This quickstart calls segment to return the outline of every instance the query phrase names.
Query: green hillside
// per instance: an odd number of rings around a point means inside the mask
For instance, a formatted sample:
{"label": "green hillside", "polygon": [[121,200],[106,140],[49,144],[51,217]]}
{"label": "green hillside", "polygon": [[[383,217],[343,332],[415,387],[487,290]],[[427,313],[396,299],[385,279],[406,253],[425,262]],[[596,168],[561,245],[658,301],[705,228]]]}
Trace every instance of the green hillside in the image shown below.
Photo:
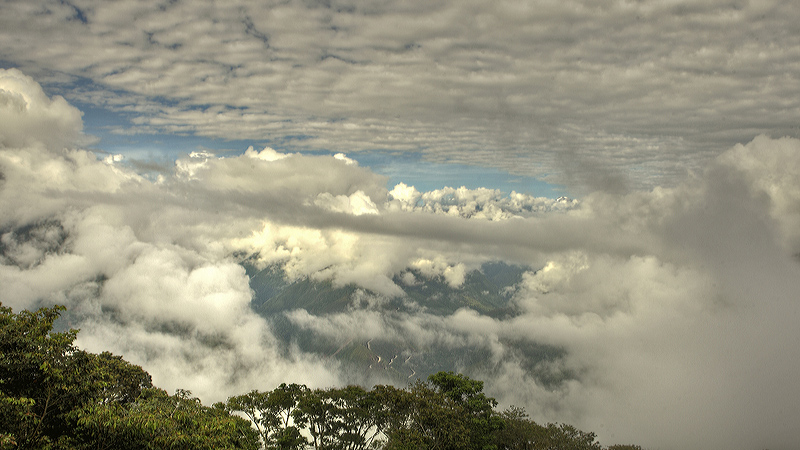
{"label": "green hillside", "polygon": [[[295,347],[304,352],[335,359],[350,373],[368,379],[375,376],[403,384],[443,370],[491,373],[491,353],[487,348],[456,345],[452,343],[433,343],[422,348],[407,336],[384,336],[367,342],[357,339],[355,330],[341,330],[341,341],[318,334],[293,322],[287,314],[299,309],[320,318],[354,309],[373,308],[384,314],[388,322],[403,321],[406,314],[423,312],[431,316],[448,316],[465,307],[487,317],[510,317],[517,313],[510,299],[527,267],[495,262],[486,263],[480,269],[467,273],[463,285],[453,288],[441,277],[426,278],[419,270],[409,269],[396,275],[393,280],[403,291],[404,295],[389,299],[353,285],[337,287],[330,280],[316,281],[307,277],[289,282],[280,264],[260,269],[246,260],[243,264],[247,272],[254,295],[251,307],[270,322],[273,332],[288,348]],[[563,350],[548,345],[517,342],[504,342],[509,354],[544,385],[556,385],[571,375],[561,372],[553,372],[550,363],[564,356]],[[371,305],[361,301],[365,296],[381,299]]]}

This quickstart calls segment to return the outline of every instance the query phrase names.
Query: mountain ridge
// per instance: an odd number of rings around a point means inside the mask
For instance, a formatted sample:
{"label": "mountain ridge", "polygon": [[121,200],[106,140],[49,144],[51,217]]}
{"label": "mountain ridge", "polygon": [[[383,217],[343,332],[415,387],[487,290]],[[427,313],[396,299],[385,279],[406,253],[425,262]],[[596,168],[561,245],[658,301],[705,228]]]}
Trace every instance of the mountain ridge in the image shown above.
{"label": "mountain ridge", "polygon": [[[308,276],[289,281],[280,263],[261,269],[246,259],[242,264],[250,278],[250,286],[253,291],[252,308],[269,322],[275,335],[287,349],[293,347],[334,361],[358,380],[389,379],[398,384],[420,379],[442,370],[465,371],[469,373],[485,373],[495,369],[491,350],[481,346],[444,342],[435,342],[422,345],[407,336],[383,336],[360,340],[358,330],[338,330],[337,339],[297,322],[298,313],[308,320],[327,320],[355,310],[377,313],[385,321],[403,323],[403,319],[422,312],[428,317],[445,319],[467,309],[484,318],[507,318],[519,314],[511,298],[528,267],[496,261],[483,264],[479,269],[467,272],[461,286],[453,287],[441,276],[427,277],[418,269],[410,268],[395,274],[392,280],[403,292],[402,296],[386,297],[352,284],[337,286],[330,280],[315,280]],[[568,373],[553,372],[550,363],[564,356],[564,350],[549,345],[503,340],[513,348],[508,357],[517,359],[545,385],[559,384]]]}

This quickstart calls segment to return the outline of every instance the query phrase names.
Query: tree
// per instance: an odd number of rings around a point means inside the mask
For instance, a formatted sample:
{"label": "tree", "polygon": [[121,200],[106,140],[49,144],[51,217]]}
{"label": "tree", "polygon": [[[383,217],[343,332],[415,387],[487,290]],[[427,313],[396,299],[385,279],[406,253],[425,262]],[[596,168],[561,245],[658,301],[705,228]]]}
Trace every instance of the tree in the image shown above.
{"label": "tree", "polygon": [[335,407],[331,414],[335,424],[335,430],[338,443],[337,448],[344,450],[363,450],[371,446],[382,432],[386,421],[385,415],[381,411],[374,393],[359,386],[350,385],[339,389],[331,389],[327,391],[328,399]]}
{"label": "tree", "polygon": [[118,449],[123,450],[180,448],[204,450],[222,449],[229,450],[239,449],[256,450],[259,446],[258,435],[247,420],[231,415],[223,409],[203,406],[198,398],[192,398],[190,391],[180,390],[171,396],[161,389],[151,388],[142,392],[137,401],[127,407],[118,403],[96,404],[87,405],[75,413],[75,433],[67,442],[65,448],[86,449]]}
{"label": "tree", "polygon": [[[410,428],[412,424],[412,415],[416,408],[413,395],[408,391],[404,389],[399,389],[393,386],[385,385],[376,385],[372,391],[376,405],[376,409],[375,413],[382,426],[382,433],[387,440],[386,444],[386,448],[390,448],[397,443],[403,441],[402,437]],[[410,448],[419,448],[417,445]]]}
{"label": "tree", "polygon": [[602,450],[602,446],[597,442],[595,433],[591,432],[584,432],[568,424],[560,424],[548,423],[546,429],[545,440],[542,442],[543,446],[534,447],[537,449],[550,450]]}
{"label": "tree", "polygon": [[305,392],[300,399],[295,415],[296,424],[307,428],[312,438],[312,444],[315,449],[360,450],[368,448],[379,436],[385,422],[385,415],[381,414],[379,405],[374,394],[361,387],[352,385],[341,388],[319,389]]}
{"label": "tree", "polygon": [[258,436],[247,421],[231,415],[223,409],[205,407],[186,391],[179,391],[174,397],[152,387],[151,377],[143,369],[107,352],[97,355],[76,348],[73,343],[78,331],[73,329],[58,333],[52,331],[53,323],[65,308],[58,306],[14,314],[11,309],[0,305],[0,448],[49,449],[137,449],[154,448],[239,449],[258,449]]}
{"label": "tree", "polygon": [[530,419],[523,409],[512,406],[501,414],[506,425],[504,429],[497,434],[497,448],[503,450],[602,450],[600,444],[595,441],[595,434],[581,431],[571,425],[550,423],[545,426],[540,425]]}
{"label": "tree", "polygon": [[269,394],[253,390],[246,394],[230,397],[225,404],[219,406],[229,411],[240,412],[246,416],[255,427],[265,447],[269,437],[269,430],[268,426],[271,426],[271,421],[263,417],[262,411],[265,407],[268,395]]}
{"label": "tree", "polygon": [[500,413],[506,426],[497,435],[496,446],[501,450],[533,450],[537,449],[537,445],[545,440],[546,429],[530,420],[526,412],[522,408],[512,407]]}
{"label": "tree", "polygon": [[[463,411],[451,398],[433,388],[429,383],[418,381],[409,388],[408,399],[411,403],[403,412],[408,415],[400,420],[391,420],[386,448],[394,450],[416,449],[420,448],[450,450],[466,448],[469,438],[468,420]],[[402,397],[397,397],[400,402],[407,401]]]}
{"label": "tree", "polygon": [[317,389],[306,391],[299,400],[297,410],[294,417],[295,421],[299,426],[307,428],[311,436],[311,443],[313,448],[319,450],[335,449],[336,425],[334,418],[334,411],[335,407],[328,399],[327,393],[323,390]]}
{"label": "tree", "polygon": [[254,390],[247,394],[231,397],[223,406],[229,411],[236,411],[244,413],[254,425],[260,436],[264,447],[270,449],[295,449],[302,448],[308,441],[301,435],[299,429],[293,425],[292,418],[300,399],[308,389],[305,385],[292,384],[288,385],[284,383],[274,390],[268,393],[264,393]]}
{"label": "tree", "polygon": [[478,450],[495,449],[494,438],[495,433],[503,428],[504,424],[502,417],[495,413],[493,408],[497,405],[496,400],[486,396],[483,392],[483,382],[471,379],[464,375],[451,372],[440,372],[429,376],[429,382],[439,392],[452,402],[452,408],[460,413],[466,422],[466,426],[469,431],[468,435],[467,448]]}
{"label": "tree", "polygon": [[53,323],[65,308],[61,306],[40,309],[34,312],[26,311],[14,315],[11,309],[0,305],[0,406],[2,413],[0,421],[8,442],[12,441],[22,448],[38,448],[46,445],[67,432],[66,414],[75,407],[87,401],[94,395],[100,377],[97,371],[97,360],[90,355],[77,349],[72,345],[78,330],[71,330],[60,333],[51,333]]}
{"label": "tree", "polygon": [[271,422],[274,426],[272,440],[274,448],[283,450],[298,449],[303,448],[307,443],[306,438],[301,435],[300,431],[293,423],[293,418],[297,409],[300,399],[308,389],[305,385],[300,385],[293,383],[288,385],[284,383],[269,393],[267,405],[267,414],[273,418]]}

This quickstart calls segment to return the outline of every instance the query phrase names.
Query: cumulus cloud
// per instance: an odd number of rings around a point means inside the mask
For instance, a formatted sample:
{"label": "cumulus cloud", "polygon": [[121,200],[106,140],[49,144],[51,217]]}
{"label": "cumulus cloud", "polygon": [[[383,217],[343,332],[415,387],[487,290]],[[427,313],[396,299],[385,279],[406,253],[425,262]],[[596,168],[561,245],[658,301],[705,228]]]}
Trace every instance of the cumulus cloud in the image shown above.
{"label": "cumulus cloud", "polygon": [[[0,114],[10,119],[0,124],[0,135],[8,137],[0,151],[0,169],[3,173],[0,200],[4,213],[0,223],[0,285],[0,302],[17,309],[56,303],[67,304],[70,324],[83,329],[77,344],[94,351],[110,350],[146,367],[160,385],[169,388],[188,387],[207,400],[216,400],[258,386],[267,387],[292,378],[314,385],[326,385],[336,380],[335,364],[283,350],[277,346],[266,322],[249,309],[251,291],[243,268],[230,257],[231,248],[220,240],[220,224],[231,218],[214,218],[220,213],[202,195],[216,189],[255,191],[254,184],[238,185],[228,182],[226,169],[207,183],[208,191],[192,190],[194,179],[205,175],[202,165],[177,165],[175,179],[152,183],[128,170],[87,151],[73,148],[81,130],[80,113],[61,99],[52,100],[43,95],[40,86],[16,70],[0,71],[6,97],[25,100],[24,109],[12,101],[0,105]],[[75,131],[71,142],[68,135],[53,139],[47,132],[59,133],[56,123]],[[26,137],[20,134],[20,123],[32,130],[40,130]],[[268,162],[281,158],[259,158],[244,154],[241,158]],[[211,159],[209,155],[196,155],[191,159]],[[167,190],[175,187],[178,197]]]}
{"label": "cumulus cloud", "polygon": [[437,257],[433,259],[434,260],[422,258],[412,263],[412,267],[420,271],[425,276],[429,278],[440,276],[453,288],[457,288],[462,285],[465,279],[466,271],[466,267],[461,262],[453,265],[448,264],[442,257]]}
{"label": "cumulus cloud", "polygon": [[727,168],[743,178],[750,196],[759,199],[765,203],[771,217],[777,224],[782,242],[785,248],[797,251],[800,246],[800,193],[800,185],[795,178],[800,169],[800,148],[797,140],[788,138],[773,140],[762,134],[746,145],[738,144],[720,157],[720,162]]}
{"label": "cumulus cloud", "polygon": [[459,188],[447,187],[424,193],[419,192],[414,186],[409,186],[404,183],[399,183],[389,193],[390,197],[387,207],[392,210],[413,211],[449,215],[457,217],[493,220],[505,220],[509,218],[531,216],[537,213],[556,211],[565,211],[577,206],[578,201],[564,197],[554,199],[513,192],[504,195],[500,190],[483,188],[469,189],[463,186]]}
{"label": "cumulus cloud", "polygon": [[[577,201],[543,199],[485,189],[448,188],[424,193],[404,184],[386,190],[386,179],[342,156],[310,156],[265,149],[232,156],[198,152],[178,159],[173,173],[152,182],[111,158],[79,148],[81,123],[74,107],[39,94],[42,88],[16,70],[0,71],[0,79],[23,80],[3,85],[0,136],[11,136],[0,149],[0,301],[16,309],[55,303],[68,304],[70,325],[82,328],[78,344],[92,351],[111,350],[144,367],[166,388],[186,387],[210,402],[254,388],[267,389],[284,380],[323,386],[354,380],[330,358],[305,353],[276,339],[268,322],[250,310],[251,291],[240,256],[261,267],[280,264],[290,281],[309,279],[355,288],[345,311],[318,315],[298,308],[285,315],[294,326],[341,344],[354,340],[391,338],[417,350],[439,346],[459,355],[465,349],[478,349],[485,360],[473,376],[486,380],[486,388],[504,404],[523,405],[536,420],[568,422],[598,433],[602,443],[631,442],[654,448],[790,448],[796,444],[795,424],[800,420],[800,392],[796,386],[800,278],[798,220],[800,193],[800,140],[761,136],[725,151],[705,167],[672,186],[629,192],[597,191]],[[469,272],[497,259],[530,267],[512,291],[509,313],[490,317],[468,308],[439,316],[403,297],[402,287],[417,287],[435,278],[455,290],[464,288]],[[52,123],[74,132],[57,138],[48,135]],[[34,131],[29,138],[18,133],[21,122]],[[358,382],[385,380],[361,374]],[[85,14],[90,24],[103,11]],[[464,361],[456,370],[472,367]]]}
{"label": "cumulus cloud", "polygon": [[3,70],[0,79],[0,119],[4,124],[3,133],[0,137],[0,147],[15,148],[42,145],[49,149],[59,150],[69,145],[74,145],[82,130],[81,112],[69,104],[60,96],[49,98],[38,83],[28,76],[16,69]]}
{"label": "cumulus cloud", "polygon": [[[677,186],[622,195],[599,193],[586,197],[572,210],[552,216],[500,221],[494,229],[482,220],[462,222],[484,233],[483,245],[499,244],[495,232],[519,231],[509,240],[523,247],[533,270],[525,274],[513,297],[520,314],[510,318],[490,318],[466,309],[444,318],[418,312],[387,318],[374,311],[319,317],[298,310],[290,316],[295,323],[327,336],[344,340],[352,326],[362,340],[392,335],[415,347],[469,345],[490,350],[491,368],[478,375],[495,381],[487,388],[505,404],[523,404],[539,421],[565,420],[599,432],[602,442],[635,442],[658,448],[748,448],[759,446],[790,448],[795,442],[791,426],[800,413],[795,405],[800,392],[792,388],[799,354],[792,344],[798,337],[792,318],[797,316],[798,266],[795,221],[799,146],[798,140],[762,138],[731,148],[700,173]],[[405,185],[391,191],[390,210],[429,217],[428,223],[456,218],[421,209],[422,194]],[[531,347],[544,344],[566,350],[565,357],[541,363],[534,372],[518,351],[520,341]],[[411,264],[424,276],[443,276],[459,264],[455,253],[416,260]],[[554,387],[542,381],[546,372],[568,379]],[[399,280],[411,287],[419,281],[408,271]],[[452,241],[468,246],[465,233]],[[610,230],[619,230],[625,237],[614,237]],[[521,232],[527,228],[538,228],[537,232]]]}
{"label": "cumulus cloud", "polygon": [[378,214],[377,206],[364,192],[359,190],[348,196],[340,195],[334,196],[329,193],[320,193],[314,201],[314,205],[336,212],[351,214],[356,216],[366,214]]}
{"label": "cumulus cloud", "polygon": [[[666,448],[747,448],[766,445],[788,449],[797,442],[785,426],[800,413],[789,401],[773,403],[777,395],[797,396],[789,380],[798,369],[796,349],[789,343],[798,337],[790,320],[799,313],[795,295],[800,267],[792,256],[798,249],[792,240],[796,231],[780,224],[793,216],[773,212],[784,202],[783,193],[773,200],[763,186],[773,186],[774,192],[796,192],[797,177],[780,177],[782,169],[759,172],[764,178],[752,174],[775,157],[781,159],[785,167],[794,167],[798,153],[797,140],[759,138],[747,145],[737,146],[722,155],[700,176],[674,189],[611,197],[604,195],[586,198],[582,204],[597,211],[598,220],[614,219],[629,232],[630,240],[652,239],[651,231],[664,243],[644,254],[622,257],[596,252],[563,252],[555,255],[541,270],[526,275],[514,299],[524,313],[509,323],[506,331],[536,342],[545,342],[567,348],[566,368],[584,374],[554,393],[534,385],[527,394],[529,404],[539,405],[541,417],[566,413],[604,436]],[[522,369],[507,361],[501,372],[510,385],[532,381]],[[518,391],[501,387],[499,395],[518,402]],[[773,381],[773,390],[758,380]],[[753,158],[764,159],[753,167]]]}

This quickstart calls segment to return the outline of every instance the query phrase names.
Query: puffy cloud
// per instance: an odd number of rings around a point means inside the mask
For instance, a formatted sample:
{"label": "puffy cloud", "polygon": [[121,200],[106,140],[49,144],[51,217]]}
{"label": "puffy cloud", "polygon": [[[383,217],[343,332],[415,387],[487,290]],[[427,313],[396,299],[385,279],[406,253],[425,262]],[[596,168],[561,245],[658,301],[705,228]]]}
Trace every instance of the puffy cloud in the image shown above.
{"label": "puffy cloud", "polygon": [[331,230],[266,224],[262,229],[245,238],[235,240],[232,247],[237,250],[258,255],[257,262],[264,266],[280,262],[289,280],[310,276],[316,279],[332,279],[337,286],[353,283],[389,296],[398,295],[399,289],[390,279],[393,273],[403,267],[403,255],[414,250],[402,249],[402,244],[378,237],[363,236],[342,230]]}
{"label": "puffy cloud", "polygon": [[[47,131],[59,124],[68,124],[76,133],[81,130],[80,113],[61,99],[49,100],[34,81],[15,71],[4,72],[24,82],[4,85],[3,96],[26,99],[26,108],[18,108],[15,102],[0,104],[0,114],[10,119],[0,123],[0,134],[15,138],[5,140],[0,156],[3,177],[0,189],[0,204],[5,212],[0,223],[0,302],[16,309],[35,308],[43,304],[61,303],[68,305],[67,321],[82,330],[77,344],[93,351],[111,350],[150,370],[159,385],[171,389],[184,386],[210,402],[255,387],[267,388],[289,379],[320,386],[337,381],[335,365],[307,355],[288,353],[276,343],[266,322],[250,310],[251,291],[244,270],[231,256],[239,227],[221,224],[238,215],[246,226],[262,224],[250,211],[219,218],[219,205],[204,195],[216,191],[259,192],[256,183],[236,184],[228,179],[239,164],[213,161],[211,155],[195,155],[188,160],[210,161],[210,167],[179,165],[173,178],[150,183],[113,159],[102,161],[95,153],[70,148],[77,143],[62,135],[60,142],[34,132],[31,139],[16,138],[18,124]],[[269,164],[281,158],[264,158],[273,150],[266,150],[255,156],[244,155],[239,158]],[[210,179],[202,189],[195,189],[195,182]],[[334,158],[320,159],[322,166],[333,164]],[[218,177],[207,176],[217,166]]]}
{"label": "puffy cloud", "polygon": [[[600,259],[565,268],[572,273],[545,281],[530,279],[530,291],[523,289],[517,296],[529,311],[513,321],[508,328],[531,342],[545,342],[566,348],[565,368],[582,374],[551,393],[525,373],[519,364],[508,361],[501,371],[510,384],[498,383],[497,395],[507,402],[519,403],[521,394],[535,417],[543,419],[558,416],[598,431],[603,441],[639,442],[649,446],[676,448],[747,448],[758,445],[789,447],[793,439],[784,426],[799,413],[787,400],[774,410],[764,405],[777,393],[763,386],[761,375],[783,386],[777,389],[793,398],[798,394],[785,385],[797,367],[795,352],[785,343],[796,336],[782,314],[795,315],[797,308],[790,299],[795,281],[785,280],[779,289],[774,275],[752,274],[747,284],[751,290],[757,284],[760,295],[742,295],[718,287],[720,279],[699,267],[679,267],[650,257],[621,260]],[[781,313],[770,318],[761,296],[780,303]],[[782,277],[799,271],[786,260]],[[521,392],[510,387],[522,382],[532,388]],[[779,347],[783,355],[776,359],[766,356]],[[553,290],[544,294],[542,284]],[[772,362],[763,366],[765,357]],[[753,413],[754,408],[767,416]]]}
{"label": "puffy cloud", "polygon": [[453,265],[449,264],[443,257],[440,256],[433,259],[428,259],[422,258],[412,263],[412,267],[420,271],[420,273],[428,278],[433,278],[441,276],[451,287],[456,288],[460,287],[465,282],[466,269],[465,265],[461,263],[457,263]]}
{"label": "puffy cloud", "polygon": [[[289,380],[321,386],[353,379],[331,361],[281,346],[266,321],[251,311],[249,282],[237,259],[242,253],[265,265],[279,262],[291,279],[331,280],[335,286],[356,285],[356,292],[347,311],[321,316],[297,309],[286,315],[295,326],[335,340],[393,338],[411,348],[481,349],[488,362],[474,376],[487,380],[486,389],[505,404],[521,404],[539,421],[567,421],[598,433],[603,443],[634,442],[650,448],[791,448],[795,443],[800,401],[796,319],[800,313],[797,221],[800,202],[800,145],[796,139],[760,137],[732,148],[676,185],[626,193],[596,192],[577,201],[542,201],[518,194],[504,196],[490,189],[446,189],[425,193],[403,184],[388,192],[384,178],[341,157],[289,154],[267,149],[226,157],[198,153],[176,161],[175,172],[153,183],[120,163],[77,148],[76,142],[36,137],[15,137],[0,150],[0,211],[0,301],[17,309],[55,302],[67,303],[71,324],[82,329],[78,344],[93,351],[112,350],[145,367],[164,388],[188,387],[208,401]],[[439,317],[403,298],[395,280],[410,287],[437,276],[456,289],[464,285],[468,271],[491,259],[531,266],[512,296],[513,314],[492,318],[467,309]],[[14,99],[0,104],[0,135],[15,136],[15,123],[66,124],[80,136],[73,108],[46,97],[22,95],[40,89],[15,71],[5,71],[26,82],[7,86],[4,99],[26,98],[31,111],[52,111],[29,117]],[[543,346],[559,350],[555,356],[537,360],[530,355]],[[383,311],[389,301],[402,303],[403,310]],[[86,13],[89,22],[105,12]]]}
{"label": "puffy cloud", "polygon": [[235,191],[244,195],[254,194],[261,195],[273,201],[280,199],[293,203],[314,198],[321,193],[351,197],[353,201],[362,203],[362,207],[386,196],[385,178],[340,158],[326,156],[316,157],[297,154],[282,154],[270,148],[257,152],[250,148],[243,155],[230,157],[215,157],[205,153],[198,153],[176,161],[177,176],[193,183],[197,189],[218,192]]}
{"label": "puffy cloud", "polygon": [[[800,312],[794,299],[800,267],[791,255],[798,249],[787,243],[795,231],[779,225],[792,214],[776,213],[776,205],[798,204],[781,196],[773,201],[764,186],[779,185],[792,193],[796,177],[780,176],[784,169],[795,174],[796,140],[759,138],[747,145],[736,146],[722,155],[702,175],[674,189],[661,189],[624,196],[592,195],[581,202],[599,220],[613,221],[628,232],[630,240],[662,241],[644,254],[623,257],[591,251],[555,253],[542,269],[526,275],[514,299],[525,313],[509,322],[504,333],[522,336],[529,342],[546,342],[567,349],[564,368],[582,374],[553,392],[537,385],[521,364],[506,360],[499,370],[504,387],[526,382],[531,387],[523,401],[539,418],[564,417],[598,431],[602,440],[637,442],[647,446],[670,448],[747,448],[763,445],[789,449],[795,439],[785,426],[800,414],[791,400],[776,401],[781,394],[796,399],[800,393],[789,387],[792,374],[797,370],[797,351],[788,343],[798,338],[790,319]],[[520,391],[502,387],[495,393],[507,402],[520,403]],[[772,158],[782,160],[782,169],[760,171]],[[766,378],[773,386],[765,387]]]}
{"label": "puffy cloud", "polygon": [[403,183],[398,183],[389,193],[390,197],[389,207],[393,209],[398,208],[405,211],[413,210],[417,207],[422,195],[414,186],[409,186]]}
{"label": "puffy cloud", "polygon": [[[524,247],[529,262],[537,268],[525,274],[513,297],[520,314],[509,318],[490,318],[465,309],[443,319],[420,312],[385,318],[375,313],[343,314],[327,317],[293,314],[297,323],[324,335],[346,338],[347,320],[369,324],[364,339],[391,335],[411,346],[445,345],[489,349],[489,368],[474,375],[490,381],[488,390],[505,404],[523,404],[537,421],[567,421],[597,432],[604,443],[635,442],[653,448],[712,448],[793,447],[795,440],[791,425],[800,417],[793,377],[798,370],[797,329],[793,322],[800,310],[795,299],[800,278],[794,222],[797,209],[798,141],[760,137],[749,143],[732,147],[701,172],[673,188],[660,188],[623,195],[599,193],[585,197],[576,208],[563,214],[496,222],[497,228],[487,228],[484,221],[464,221],[484,233],[483,244],[496,243],[488,231],[521,231],[511,240]],[[416,267],[423,276],[440,276],[458,264],[460,253],[418,258]],[[564,357],[543,361],[533,368],[519,349],[544,344],[565,350]],[[416,217],[422,193],[401,185],[391,195],[405,202],[402,209]],[[400,281],[412,286],[419,280],[407,271]],[[456,219],[432,213],[427,222]],[[547,373],[563,382],[547,385]],[[456,233],[453,240],[463,244],[467,236]],[[619,230],[624,238],[614,237],[612,230]]]}
{"label": "puffy cloud", "polygon": [[74,144],[81,135],[82,127],[81,112],[76,108],[68,104],[65,99],[59,96],[49,98],[33,79],[16,69],[0,69],[0,120],[2,127],[0,134],[0,148],[13,148],[43,146],[47,149],[57,151]]}
{"label": "puffy cloud", "polygon": [[349,196],[340,195],[334,196],[326,192],[320,193],[314,201],[314,205],[336,212],[351,214],[356,216],[366,214],[378,214],[377,206],[364,192],[359,190]]}
{"label": "puffy cloud", "polygon": [[399,183],[389,193],[387,208],[391,210],[412,211],[448,215],[456,217],[492,220],[504,220],[521,217],[532,216],[538,213],[557,211],[565,211],[577,207],[579,201],[563,197],[554,199],[513,192],[505,194],[499,190],[486,188],[470,189],[463,186],[459,188],[447,187],[429,192],[421,193],[413,186],[409,186],[403,183]]}
{"label": "puffy cloud", "polygon": [[719,158],[720,163],[745,179],[751,196],[758,198],[767,203],[771,218],[778,224],[784,245],[789,249],[795,251],[800,250],[800,180],[796,177],[800,170],[800,140],[785,138],[775,140],[761,134],[746,145],[738,144]]}
{"label": "puffy cloud", "polygon": [[24,233],[19,233],[12,231],[7,232],[0,236],[0,242],[4,250],[2,257],[4,262],[21,268],[28,269],[41,263],[47,253],[59,250],[63,246],[65,235],[63,228],[54,223],[43,223],[40,227],[34,228]]}

